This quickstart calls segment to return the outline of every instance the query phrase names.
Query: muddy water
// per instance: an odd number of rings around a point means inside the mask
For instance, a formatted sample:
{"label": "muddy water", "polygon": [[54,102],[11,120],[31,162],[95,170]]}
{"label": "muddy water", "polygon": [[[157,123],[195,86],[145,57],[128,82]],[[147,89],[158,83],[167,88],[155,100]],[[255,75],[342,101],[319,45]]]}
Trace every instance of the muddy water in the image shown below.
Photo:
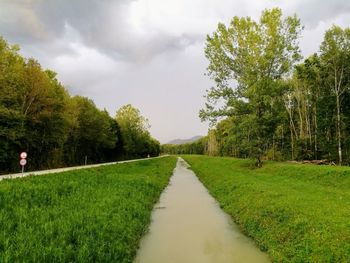
{"label": "muddy water", "polygon": [[188,165],[185,161],[179,158],[169,185],[162,194],[159,202],[156,206],[152,215],[152,221],[149,232],[143,239],[135,261],[137,263],[172,263],[241,262],[247,263],[252,262],[269,262],[268,257],[257,248],[254,245],[251,240],[242,235],[230,219],[228,215],[221,210],[216,202],[210,195],[191,170],[187,169]]}

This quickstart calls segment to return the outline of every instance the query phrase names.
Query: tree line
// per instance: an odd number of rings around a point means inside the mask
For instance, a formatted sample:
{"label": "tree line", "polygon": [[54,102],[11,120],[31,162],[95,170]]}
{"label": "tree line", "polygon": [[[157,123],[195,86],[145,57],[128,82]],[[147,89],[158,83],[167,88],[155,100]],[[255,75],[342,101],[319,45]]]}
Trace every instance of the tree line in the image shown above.
{"label": "tree line", "polygon": [[[257,166],[261,166],[262,159],[284,160],[309,160],[324,159],[342,164],[349,164],[350,158],[350,29],[334,25],[326,31],[318,51],[302,61],[301,53],[298,42],[303,28],[299,19],[296,15],[284,18],[280,9],[263,10],[259,21],[255,21],[249,17],[234,17],[228,25],[219,24],[217,30],[207,37],[205,51],[205,55],[209,62],[206,74],[215,81],[215,86],[207,91],[205,108],[200,111],[199,117],[204,121],[210,121],[211,127],[203,147],[195,153],[248,158],[255,158]],[[174,152],[180,151],[185,146],[166,146]],[[194,145],[187,145],[187,149],[195,149]]]}
{"label": "tree line", "polygon": [[98,109],[91,99],[80,96],[71,96],[57,78],[57,74],[50,70],[44,70],[34,58],[27,59],[21,56],[17,45],[10,45],[0,36],[0,173],[13,172],[19,171],[19,154],[23,151],[28,153],[28,164],[26,169],[33,170],[84,164],[111,161],[121,159],[142,157],[159,155],[160,143],[150,136],[148,120],[141,116],[139,110],[130,105],[125,105],[117,111],[115,118],[111,117],[107,111]]}

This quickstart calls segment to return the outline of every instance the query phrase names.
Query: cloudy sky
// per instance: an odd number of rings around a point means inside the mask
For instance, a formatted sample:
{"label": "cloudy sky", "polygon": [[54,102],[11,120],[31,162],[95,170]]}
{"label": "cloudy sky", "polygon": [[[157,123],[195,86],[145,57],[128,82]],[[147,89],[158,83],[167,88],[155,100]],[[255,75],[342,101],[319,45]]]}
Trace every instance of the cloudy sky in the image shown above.
{"label": "cloudy sky", "polygon": [[335,24],[345,27],[350,26],[350,0],[295,0],[291,1],[267,0],[105,0],[0,0],[0,34],[12,44],[20,44],[23,56],[36,58],[45,67],[58,72],[60,80],[73,95],[78,94],[92,98],[100,109],[106,108],[113,117],[117,109],[123,105],[130,103],[141,110],[142,114],[150,120],[152,135],[163,143],[175,138],[188,138],[193,136],[206,134],[208,127],[206,123],[201,123],[198,117],[198,112],[203,105],[205,90],[211,87],[211,81],[204,75],[207,65],[203,50],[206,35],[214,31],[218,22],[226,23],[234,16],[250,16],[257,19],[264,8],[281,7],[285,15],[297,14],[305,27],[300,44],[304,56],[316,52],[326,29]]}

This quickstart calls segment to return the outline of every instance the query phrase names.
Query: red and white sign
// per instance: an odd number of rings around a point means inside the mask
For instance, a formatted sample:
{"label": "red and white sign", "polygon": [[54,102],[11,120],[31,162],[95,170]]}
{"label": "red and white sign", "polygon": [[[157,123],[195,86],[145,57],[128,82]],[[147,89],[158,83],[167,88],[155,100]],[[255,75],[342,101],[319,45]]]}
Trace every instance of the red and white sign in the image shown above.
{"label": "red and white sign", "polygon": [[26,159],[21,159],[20,162],[21,167],[22,166],[26,165],[27,161]]}
{"label": "red and white sign", "polygon": [[27,153],[26,152],[22,152],[20,155],[21,158],[23,159],[27,158]]}

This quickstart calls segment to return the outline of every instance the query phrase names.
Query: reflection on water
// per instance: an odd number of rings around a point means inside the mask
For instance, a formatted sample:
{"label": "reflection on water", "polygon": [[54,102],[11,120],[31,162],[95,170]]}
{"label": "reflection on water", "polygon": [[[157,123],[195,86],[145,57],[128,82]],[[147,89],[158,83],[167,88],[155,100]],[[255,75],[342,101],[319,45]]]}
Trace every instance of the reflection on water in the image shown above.
{"label": "reflection on water", "polygon": [[210,195],[191,170],[187,169],[188,165],[183,159],[179,158],[169,185],[162,194],[159,202],[154,209],[149,233],[143,239],[135,261],[137,263],[200,263],[213,262],[217,263],[224,262],[269,262],[268,257],[257,248],[254,245],[250,240],[241,234],[237,228],[231,221],[228,215],[221,210],[216,202]]}

